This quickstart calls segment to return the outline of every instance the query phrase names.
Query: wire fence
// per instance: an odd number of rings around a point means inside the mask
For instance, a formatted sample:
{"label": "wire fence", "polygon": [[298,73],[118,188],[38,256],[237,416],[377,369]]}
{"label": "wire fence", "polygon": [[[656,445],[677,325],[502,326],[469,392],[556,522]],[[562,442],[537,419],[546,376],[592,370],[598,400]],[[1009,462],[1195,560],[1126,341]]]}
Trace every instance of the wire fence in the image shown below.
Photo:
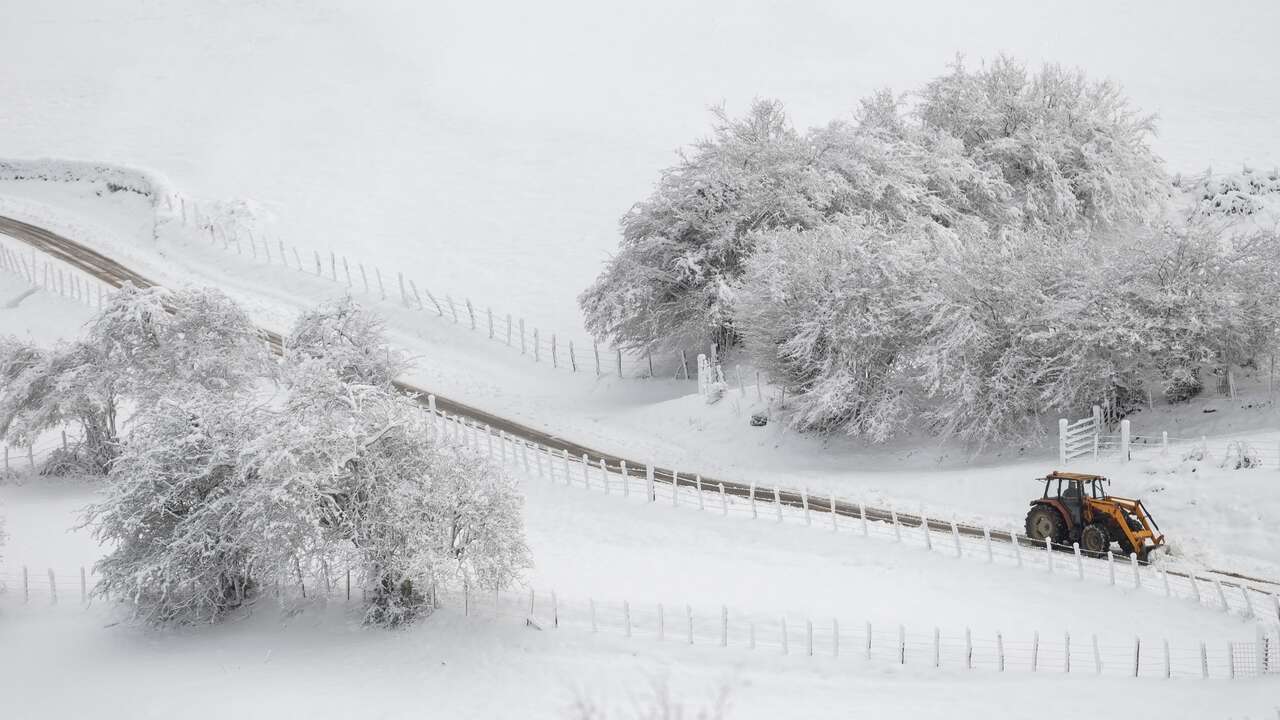
{"label": "wire fence", "polygon": [[[841,661],[869,661],[884,664],[995,672],[1075,673],[1152,678],[1230,679],[1280,674],[1280,634],[1258,628],[1253,641],[1177,642],[1136,637],[1121,640],[1096,634],[1010,635],[998,631],[976,633],[969,628],[911,627],[846,621],[834,617],[816,618],[790,613],[770,614],[692,604],[634,603],[625,600],[569,599],[552,592],[432,587],[426,593],[427,602],[476,617],[517,621],[539,630],[568,630],[625,637],[636,641],[705,646]],[[0,589],[26,604],[91,605],[95,573],[83,566],[70,572],[22,567],[0,571]],[[297,585],[277,586],[267,594],[281,601],[364,602],[374,594],[347,570],[319,575],[297,575]]]}
{"label": "wire fence", "polygon": [[635,351],[600,345],[596,340],[538,327],[517,314],[494,309],[493,305],[478,303],[465,296],[456,299],[449,293],[437,294],[400,271],[386,272],[378,266],[348,259],[332,250],[322,251],[260,236],[238,223],[226,222],[216,213],[203,212],[198,202],[167,192],[156,199],[157,223],[172,222],[226,252],[233,252],[250,262],[283,267],[305,275],[334,283],[374,301],[391,302],[484,335],[489,340],[538,363],[571,372],[623,378],[656,378],[693,379],[696,351],[675,351],[656,356],[649,350]]}
{"label": "wire fence", "polygon": [[1056,576],[1163,595],[1280,627],[1280,596],[1271,589],[1166,562],[1140,563],[1135,555],[1090,557],[1076,545],[1031,541],[1014,528],[996,529],[931,518],[924,512],[906,517],[890,507],[887,518],[877,518],[864,503],[775,486],[735,485],[734,493],[722,482],[704,482],[699,474],[657,469],[652,465],[631,466],[624,460],[586,455],[574,456],[455,415],[433,410],[441,437],[485,454],[529,477],[626,499],[766,522],[800,524],[835,532],[902,544],[968,561],[1019,567]]}

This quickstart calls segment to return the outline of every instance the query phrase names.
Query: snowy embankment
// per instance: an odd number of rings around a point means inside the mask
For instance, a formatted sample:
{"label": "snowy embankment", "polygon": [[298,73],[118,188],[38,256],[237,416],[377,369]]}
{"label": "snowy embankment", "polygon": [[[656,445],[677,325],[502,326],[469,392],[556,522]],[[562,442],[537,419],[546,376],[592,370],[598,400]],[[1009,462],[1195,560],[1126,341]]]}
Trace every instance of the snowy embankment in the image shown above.
{"label": "snowy embankment", "polygon": [[[460,323],[402,302],[387,272],[388,301],[375,290],[366,295],[358,279],[350,289],[340,269],[334,282],[323,256],[319,277],[305,260],[299,272],[291,245],[282,265],[278,248],[248,249],[255,219],[247,206],[205,203],[203,212],[156,175],[79,163],[44,162],[11,165],[0,182],[0,212],[65,233],[165,285],[215,284],[246,306],[261,325],[278,330],[286,326],[303,306],[350,292],[362,302],[376,305],[387,319],[395,342],[417,355],[417,369],[409,379],[440,394],[604,450],[730,479],[831,493],[854,500],[999,528],[1020,527],[1027,500],[1040,491],[1032,479],[1057,466],[1050,446],[1002,449],[973,458],[963,449],[923,438],[874,448],[841,438],[822,439],[794,434],[778,426],[748,428],[748,417],[778,400],[775,390],[729,371],[730,388],[724,400],[711,407],[683,380],[622,380],[608,374],[598,377],[582,349],[579,373],[566,366],[562,344],[557,366],[507,345],[501,333],[490,341],[483,317],[474,332],[464,311]],[[1079,463],[1112,476],[1116,495],[1145,497],[1181,560],[1193,565],[1272,576],[1280,574],[1280,530],[1265,519],[1280,513],[1280,498],[1270,491],[1278,469],[1222,470],[1213,462]],[[1266,379],[1241,378],[1238,399],[1199,398],[1180,408],[1157,407],[1134,416],[1135,434],[1192,437],[1211,433],[1220,442],[1242,434],[1267,448],[1280,443]],[[195,213],[202,212],[214,231],[196,228]],[[150,192],[113,191],[113,187],[141,188]],[[242,238],[239,250],[227,237]]]}

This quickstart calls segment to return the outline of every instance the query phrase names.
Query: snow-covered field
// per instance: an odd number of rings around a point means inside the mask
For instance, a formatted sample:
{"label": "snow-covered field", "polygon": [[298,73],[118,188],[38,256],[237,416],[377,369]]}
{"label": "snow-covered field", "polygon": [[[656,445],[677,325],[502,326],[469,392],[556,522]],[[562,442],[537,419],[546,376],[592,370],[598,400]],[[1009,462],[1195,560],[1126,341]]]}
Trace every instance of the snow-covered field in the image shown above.
{"label": "snow-covered field", "polygon": [[[674,358],[657,359],[661,380],[595,374],[575,300],[617,242],[617,218],[648,191],[679,148],[707,132],[709,104],[739,112],[757,95],[782,99],[799,128],[849,116],[860,98],[886,85],[902,93],[943,72],[958,51],[974,64],[1004,51],[1030,63],[1061,62],[1119,82],[1138,107],[1161,115],[1155,149],[1175,172],[1276,165],[1280,5],[1252,1],[1222,12],[1194,3],[985,3],[981,8],[924,0],[901,3],[552,3],[253,0],[55,0],[5,6],[0,31],[0,159],[66,158],[144,170],[179,207],[93,182],[0,181],[0,215],[25,219],[92,247],[165,286],[216,285],[242,304],[262,327],[284,330],[304,307],[351,292],[345,283],[286,268],[268,254],[286,242],[310,268],[310,250],[383,269],[389,300],[354,290],[387,319],[390,340],[416,357],[410,380],[451,398],[610,452],[739,481],[796,488],[1002,529],[1019,528],[1037,478],[1057,465],[1053,445],[991,448],[980,455],[917,435],[880,446],[747,425],[778,391],[728,367],[729,394],[709,406],[689,381],[671,379]],[[464,615],[455,603],[406,631],[369,630],[342,601],[259,605],[221,625],[161,633],[132,626],[117,605],[79,606],[76,574],[104,552],[76,522],[99,489],[85,481],[19,478],[0,485],[6,539],[0,555],[0,717],[605,717],[574,706],[596,705],[613,717],[641,717],[655,686],[666,685],[687,716],[725,694],[729,718],[831,717],[1076,718],[1092,710],[1159,718],[1270,717],[1280,712],[1276,679],[1116,678],[1136,635],[1151,654],[1166,639],[1194,676],[1197,644],[1208,642],[1215,675],[1223,671],[1226,643],[1254,641],[1256,622],[1194,601],[1040,570],[860,536],[594,493],[521,476],[532,566],[515,592],[556,593],[577,622],[534,630],[519,616]],[[1268,370],[1246,373],[1234,400],[1208,393],[1179,408],[1157,405],[1132,417],[1136,435],[1249,442],[1275,463],[1241,471],[1144,452],[1134,462],[1079,461],[1070,468],[1111,475],[1115,494],[1143,497],[1172,543],[1168,567],[1211,568],[1280,579],[1280,422]],[[936,627],[954,643],[968,627],[991,653],[996,633],[1022,649],[1037,632],[1049,648],[1068,632],[1079,644],[1072,674],[918,662],[804,656],[797,639],[806,618],[825,628],[833,617],[853,634],[867,621],[891,637],[899,625],[925,635]],[[478,331],[397,302],[396,271],[435,293],[524,318],[532,328],[577,341],[581,373],[535,361]],[[0,331],[47,344],[75,335],[92,310],[0,271]],[[649,622],[661,602],[674,628],[684,607],[759,619],[760,649],[623,636],[617,624],[621,601]],[[263,256],[196,230],[195,211],[246,214]],[[781,616],[791,621],[792,654],[783,656],[767,634]],[[1099,636],[1109,668],[1101,678],[1089,673],[1088,636]],[[583,628],[588,599],[612,610],[598,635]],[[31,603],[23,603],[16,582],[25,566],[35,580]],[[48,569],[61,580],[58,605],[41,588]],[[0,246],[31,255],[28,248],[0,235]]]}
{"label": "snow-covered field", "polygon": [[64,157],[152,168],[200,200],[250,198],[269,220],[269,235],[320,249],[330,248],[384,267],[409,268],[432,288],[521,311],[538,326],[575,332],[580,322],[574,300],[615,245],[617,218],[647,192],[676,149],[708,133],[707,106],[723,102],[736,114],[758,95],[782,99],[801,128],[849,116],[861,98],[882,87],[914,91],[963,52],[974,64],[1004,51],[1031,63],[1058,62],[1121,82],[1138,107],[1161,116],[1156,148],[1175,172],[1276,165],[1280,152],[1272,127],[1280,101],[1280,85],[1272,81],[1278,53],[1269,30],[1280,22],[1274,2],[1247,2],[1221,13],[1198,3],[1136,2],[1121,8],[1099,0],[1034,6],[1012,0],[984,3],[981,10],[934,0],[887,4],[829,2],[777,3],[600,3],[575,0],[533,6],[508,2],[178,0],[56,0],[7,4],[0,32],[6,71],[0,74],[0,157]]}
{"label": "snow-covered field", "polygon": [[[776,391],[764,386],[759,400],[752,379],[740,389],[730,369],[731,390],[724,401],[709,407],[691,382],[679,380],[622,380],[552,368],[488,338],[483,326],[477,333],[429,312],[406,309],[393,296],[387,302],[359,291],[355,295],[364,302],[375,302],[389,322],[393,340],[418,358],[412,380],[440,394],[605,450],[728,479],[831,493],[878,505],[1001,528],[1021,528],[1027,501],[1041,490],[1034,480],[1056,466],[1056,450],[1051,441],[1040,446],[996,448],[975,459],[968,450],[920,436],[871,447],[848,439],[806,437],[775,426],[752,428],[746,422]],[[1144,497],[1182,560],[1195,566],[1280,577],[1280,535],[1271,519],[1280,513],[1280,498],[1272,490],[1280,461],[1280,433],[1265,371],[1240,377],[1240,395],[1235,401],[1209,393],[1176,410],[1162,405],[1133,416],[1134,435],[1194,438],[1208,434],[1218,446],[1244,437],[1275,461],[1269,467],[1243,471],[1223,471],[1212,462],[1190,463],[1163,460],[1076,462],[1072,469],[1097,470],[1113,478],[1115,495]],[[0,213],[31,220],[91,245],[166,286],[213,284],[233,295],[263,326],[281,331],[307,305],[348,293],[347,285],[292,270],[221,247],[178,223],[163,223],[156,234],[154,208],[134,193],[108,193],[101,183],[18,182],[0,182]],[[39,319],[23,321],[47,333]]]}
{"label": "snow-covered field", "polygon": [[[1159,712],[1162,717],[1221,717],[1268,712],[1275,690],[1270,680],[1128,680],[1124,678],[943,669],[870,661],[796,657],[784,657],[763,644],[756,652],[622,638],[616,627],[589,636],[580,625],[555,632],[530,630],[517,619],[464,618],[452,607],[408,632],[368,631],[337,603],[283,613],[269,602],[224,626],[159,635],[123,624],[118,610],[100,605],[79,609],[74,574],[102,553],[85,531],[70,531],[95,487],[74,480],[29,480],[0,487],[10,537],[3,554],[9,591],[0,602],[0,639],[14,653],[0,653],[0,675],[19,688],[14,717],[65,716],[87,712],[148,717],[166,714],[178,702],[192,717],[240,709],[249,716],[292,714],[339,717],[369,706],[388,718],[422,713],[424,706],[458,717],[506,717],[517,703],[525,717],[573,717],[570,707],[584,699],[626,711],[664,681],[679,702],[704,706],[726,691],[733,718],[830,715],[852,705],[876,715],[993,717],[992,697],[1015,718],[1046,694],[1086,691],[1127,712]],[[535,565],[526,578],[527,587],[582,604],[588,598],[640,607],[691,605],[711,615],[722,604],[763,619],[785,615],[795,623],[838,617],[844,626],[942,628],[952,639],[966,626],[988,643],[996,631],[1013,640],[1099,634],[1110,658],[1138,636],[1193,652],[1197,642],[1252,641],[1253,623],[1191,603],[1026,568],[993,566],[860,536],[639,503],[525,478],[526,523]],[[6,330],[48,339],[73,335],[91,311],[45,291],[24,296],[28,288],[7,274],[0,289],[8,301],[1,317]],[[61,577],[61,604],[51,608],[37,581],[32,605],[23,606],[14,585],[22,564],[39,580],[48,567]],[[1075,717],[1073,708],[1058,705],[1037,710],[1044,717]],[[66,678],[75,678],[77,693],[54,691]]]}

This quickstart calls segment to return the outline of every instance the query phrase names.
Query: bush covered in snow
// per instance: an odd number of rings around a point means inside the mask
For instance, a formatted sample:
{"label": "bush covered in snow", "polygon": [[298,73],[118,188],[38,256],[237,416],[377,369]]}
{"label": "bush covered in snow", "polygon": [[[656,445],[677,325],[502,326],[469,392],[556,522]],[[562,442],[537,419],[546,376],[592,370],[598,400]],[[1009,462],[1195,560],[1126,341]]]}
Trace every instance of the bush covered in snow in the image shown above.
{"label": "bush covered in snow", "polygon": [[369,590],[367,619],[374,624],[398,625],[430,609],[429,588],[437,582],[496,588],[508,585],[529,562],[523,536],[520,498],[512,482],[484,457],[439,442],[423,409],[391,384],[404,361],[386,345],[377,319],[348,300],[304,314],[286,338],[287,361],[270,375],[279,390],[266,400],[249,384],[213,392],[203,389],[162,399],[143,409],[111,467],[106,498],[88,510],[86,522],[112,551],[99,565],[102,592],[132,600],[141,619],[154,624],[212,621],[269,590],[294,586],[346,570]]}

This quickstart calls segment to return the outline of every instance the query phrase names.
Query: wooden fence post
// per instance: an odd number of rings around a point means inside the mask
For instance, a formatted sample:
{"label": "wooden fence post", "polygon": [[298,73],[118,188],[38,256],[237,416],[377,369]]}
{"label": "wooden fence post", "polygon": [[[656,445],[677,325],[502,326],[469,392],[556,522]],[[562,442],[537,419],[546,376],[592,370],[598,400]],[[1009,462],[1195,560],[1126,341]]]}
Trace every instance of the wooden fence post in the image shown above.
{"label": "wooden fence post", "polygon": [[814,655],[813,628],[813,624],[811,619],[806,618],[806,654],[811,657]]}
{"label": "wooden fence post", "polygon": [[79,567],[80,591],[81,604],[86,604],[88,599],[87,594],[87,584],[86,571],[84,566]]}
{"label": "wooden fence post", "polygon": [[508,313],[506,316],[506,345],[510,348],[512,345],[512,331],[513,327],[512,316]]}
{"label": "wooden fence post", "polygon": [[1102,664],[1097,635],[1093,634],[1091,637],[1092,643],[1093,654],[1095,662],[1095,673],[1101,676],[1102,670]]}
{"label": "wooden fence post", "polygon": [[1113,586],[1115,585],[1115,578],[1114,555],[1109,549],[1107,552],[1107,559],[1109,575],[1109,584]]}
{"label": "wooden fence post", "polygon": [[898,654],[899,664],[905,665],[905,626],[901,624],[898,627]]}
{"label": "wooden fence post", "polygon": [[952,533],[956,554],[956,558],[958,559],[962,557],[963,553],[960,536],[956,522],[953,515],[953,518],[950,523],[950,528]]}
{"label": "wooden fence post", "polygon": [[593,339],[593,349],[596,373],[597,377],[598,377],[602,374],[601,367],[598,343],[599,342]]}
{"label": "wooden fence post", "polygon": [[720,643],[721,647],[727,647],[728,631],[728,619],[727,606],[722,604],[721,611],[720,636]]}
{"label": "wooden fence post", "polygon": [[493,341],[494,338],[494,328],[492,308],[490,307],[486,307],[488,331],[488,338]]}
{"label": "wooden fence post", "polygon": [[1219,599],[1221,610],[1225,613],[1231,611],[1227,602],[1221,581],[1215,578],[1214,581],[1215,588]]}
{"label": "wooden fence post", "polygon": [[[370,290],[366,271],[362,263],[358,264],[360,270],[365,294],[369,294]],[[283,244],[282,247],[282,258],[283,256]]]}
{"label": "wooden fence post", "polygon": [[470,322],[471,328],[474,332],[477,329],[476,324],[473,305],[469,298],[466,300],[466,304]]}
{"label": "wooden fence post", "polygon": [[1031,663],[1031,671],[1036,672],[1038,668],[1039,635],[1040,634],[1036,630],[1033,635],[1033,639]]}
{"label": "wooden fence post", "polygon": [[1069,631],[1064,633],[1064,673],[1070,673],[1071,665],[1071,640]]}
{"label": "wooden fence post", "polygon": [[344,254],[343,259],[344,274],[346,283],[349,288],[353,286],[352,279],[347,258],[346,258]]}
{"label": "wooden fence post", "polygon": [[558,361],[557,342],[556,333],[551,333],[551,349],[553,365],[553,368],[558,368]]}
{"label": "wooden fence post", "polygon": [[661,643],[665,638],[665,626],[664,609],[662,603],[658,603],[657,608],[657,638]]}
{"label": "wooden fence post", "polygon": [[626,637],[632,637],[632,632],[630,615],[629,602],[624,600],[623,603],[623,609],[625,632]]}
{"label": "wooden fence post", "polygon": [[51,568],[47,569],[47,573],[51,598],[51,604],[56,605],[57,603],[57,591],[54,571]]}
{"label": "wooden fence post", "polygon": [[573,341],[571,339],[569,342],[569,352],[571,364],[571,369],[575,374],[578,370],[576,360],[576,353]]}
{"label": "wooden fence post", "polygon": [[758,515],[756,501],[756,485],[753,481],[749,486],[749,502],[753,519],[758,519]]}
{"label": "wooden fence post", "polygon": [[527,354],[525,327],[525,322],[523,318],[520,318],[519,322],[520,338],[521,350],[522,354]]}
{"label": "wooden fence post", "polygon": [[1002,634],[1003,633],[997,632],[996,637],[997,643],[998,665],[998,669],[1001,673],[1005,671],[1005,658]]}
{"label": "wooden fence post", "polygon": [[29,603],[30,593],[29,572],[27,566],[23,565],[22,568],[23,601],[24,605]]}
{"label": "wooden fence post", "polygon": [[926,549],[932,551],[932,542],[928,519],[922,506],[920,516],[920,526],[923,536]]}
{"label": "wooden fence post", "polygon": [[836,497],[834,493],[829,498],[829,512],[831,517],[832,532],[838,532],[838,522]]}
{"label": "wooden fence post", "polygon": [[590,465],[588,456],[585,452],[581,454],[582,470],[582,475],[585,488],[590,489],[589,474]]}
{"label": "wooden fence post", "polygon": [[984,526],[983,529],[984,542],[986,551],[987,563],[990,564],[994,562],[993,551],[990,530]]}
{"label": "wooden fence post", "polygon": [[808,497],[808,492],[807,487],[802,487],[801,494],[802,504],[806,525],[811,525],[811,518]]}
{"label": "wooden fence post", "polygon": [[890,508],[891,520],[895,535],[895,542],[901,543],[902,540],[901,535],[901,531],[896,509],[891,506]]}
{"label": "wooden fence post", "polygon": [[784,614],[780,619],[782,653],[785,655],[789,654],[789,636],[787,628],[786,618]]}
{"label": "wooden fence post", "polygon": [[966,669],[973,670],[973,650],[971,630],[970,628],[966,626],[965,631],[965,655]]}
{"label": "wooden fence post", "polygon": [[385,287],[383,280],[381,276],[380,269],[375,266],[375,274],[378,284],[380,292],[380,296],[382,300],[386,300],[386,296]]}
{"label": "wooden fence post", "polygon": [[619,379],[624,377],[623,373],[622,352],[619,348],[616,352],[617,358],[617,370]]}
{"label": "wooden fence post", "polygon": [[869,537],[869,526],[864,503],[860,502],[858,504],[859,515],[862,533],[864,537]]}

